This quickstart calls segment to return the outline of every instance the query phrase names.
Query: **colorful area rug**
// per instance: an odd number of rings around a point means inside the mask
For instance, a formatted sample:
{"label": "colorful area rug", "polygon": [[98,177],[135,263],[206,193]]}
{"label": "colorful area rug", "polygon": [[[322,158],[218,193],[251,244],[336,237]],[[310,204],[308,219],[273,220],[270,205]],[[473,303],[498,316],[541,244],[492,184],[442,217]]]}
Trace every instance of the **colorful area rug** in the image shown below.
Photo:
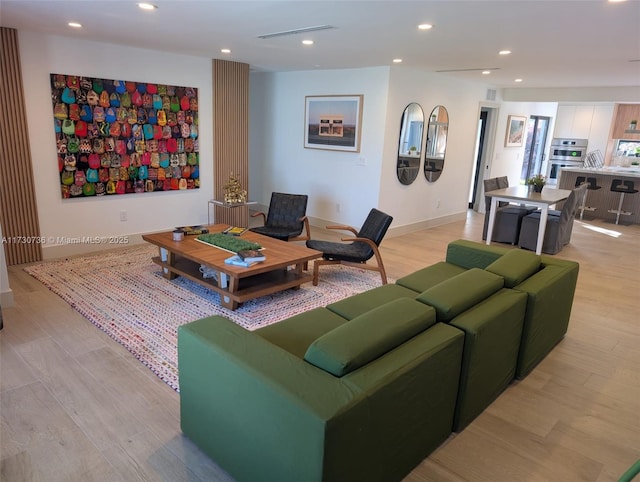
{"label": "colorful area rug", "polygon": [[113,339],[125,347],[139,360],[175,390],[179,390],[177,364],[177,329],[180,325],[216,314],[224,316],[249,330],[254,330],[316,307],[320,307],[380,285],[379,273],[336,265],[321,268],[319,287],[306,282],[299,290],[288,290],[246,302],[234,311],[221,307],[219,295],[192,281],[180,278],[170,281],[162,277],[160,268],[150,260],[157,254],[157,247],[144,245],[97,255],[49,261],[25,267],[25,271],[40,281]]}

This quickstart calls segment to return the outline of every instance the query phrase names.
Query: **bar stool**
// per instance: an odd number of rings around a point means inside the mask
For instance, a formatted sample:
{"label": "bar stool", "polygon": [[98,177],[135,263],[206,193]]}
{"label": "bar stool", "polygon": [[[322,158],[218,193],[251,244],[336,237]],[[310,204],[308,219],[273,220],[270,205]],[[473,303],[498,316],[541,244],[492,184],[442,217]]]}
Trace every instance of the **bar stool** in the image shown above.
{"label": "bar stool", "polygon": [[585,210],[590,211],[594,211],[598,209],[594,207],[586,206],[586,203],[589,190],[598,190],[602,188],[602,186],[598,186],[596,178],[592,177],[578,176],[576,179],[575,187],[578,187],[586,182],[588,184],[587,191],[585,192],[580,208],[580,219],[583,220],[583,215]]}
{"label": "bar stool", "polygon": [[615,225],[619,224],[620,215],[630,215],[634,213],[623,211],[622,208],[625,193],[626,194],[633,194],[638,193],[638,190],[634,189],[634,182],[626,180],[618,179],[613,179],[611,184],[610,191],[615,192],[621,193],[618,209],[616,210],[611,209],[607,212],[616,214],[616,218]]}

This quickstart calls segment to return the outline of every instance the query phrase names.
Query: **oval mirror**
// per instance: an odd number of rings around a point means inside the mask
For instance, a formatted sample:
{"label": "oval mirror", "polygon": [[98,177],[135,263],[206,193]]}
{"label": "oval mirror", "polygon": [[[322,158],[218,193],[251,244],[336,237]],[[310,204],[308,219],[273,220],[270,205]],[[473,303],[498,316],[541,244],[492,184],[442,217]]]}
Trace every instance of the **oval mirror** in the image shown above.
{"label": "oval mirror", "polygon": [[429,118],[426,140],[425,151],[424,173],[426,178],[429,182],[434,182],[439,178],[442,172],[444,163],[447,140],[449,118],[447,110],[444,106],[438,105],[433,110]]}
{"label": "oval mirror", "polygon": [[411,184],[416,178],[419,171],[424,120],[424,114],[421,106],[416,103],[411,103],[405,109],[402,115],[401,121],[398,152],[397,163],[397,175],[398,179],[402,184],[407,185]]}

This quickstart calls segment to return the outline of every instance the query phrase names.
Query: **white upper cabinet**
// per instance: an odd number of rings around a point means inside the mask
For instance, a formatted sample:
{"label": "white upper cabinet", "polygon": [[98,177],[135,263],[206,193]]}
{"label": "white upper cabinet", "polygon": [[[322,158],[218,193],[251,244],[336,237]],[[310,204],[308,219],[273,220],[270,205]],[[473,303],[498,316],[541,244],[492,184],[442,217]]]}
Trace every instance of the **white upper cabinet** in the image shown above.
{"label": "white upper cabinet", "polygon": [[594,115],[594,106],[559,105],[558,108],[554,131],[554,138],[571,138],[588,139],[591,133],[592,123]]}

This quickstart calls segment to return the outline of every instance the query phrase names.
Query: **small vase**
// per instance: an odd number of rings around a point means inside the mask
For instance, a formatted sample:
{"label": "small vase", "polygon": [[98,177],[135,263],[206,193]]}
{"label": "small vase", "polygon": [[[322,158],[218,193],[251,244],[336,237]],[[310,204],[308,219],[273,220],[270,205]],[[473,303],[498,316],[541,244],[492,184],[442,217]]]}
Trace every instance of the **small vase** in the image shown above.
{"label": "small vase", "polygon": [[533,188],[534,192],[540,193],[541,192],[542,192],[544,186],[542,185],[534,185]]}

